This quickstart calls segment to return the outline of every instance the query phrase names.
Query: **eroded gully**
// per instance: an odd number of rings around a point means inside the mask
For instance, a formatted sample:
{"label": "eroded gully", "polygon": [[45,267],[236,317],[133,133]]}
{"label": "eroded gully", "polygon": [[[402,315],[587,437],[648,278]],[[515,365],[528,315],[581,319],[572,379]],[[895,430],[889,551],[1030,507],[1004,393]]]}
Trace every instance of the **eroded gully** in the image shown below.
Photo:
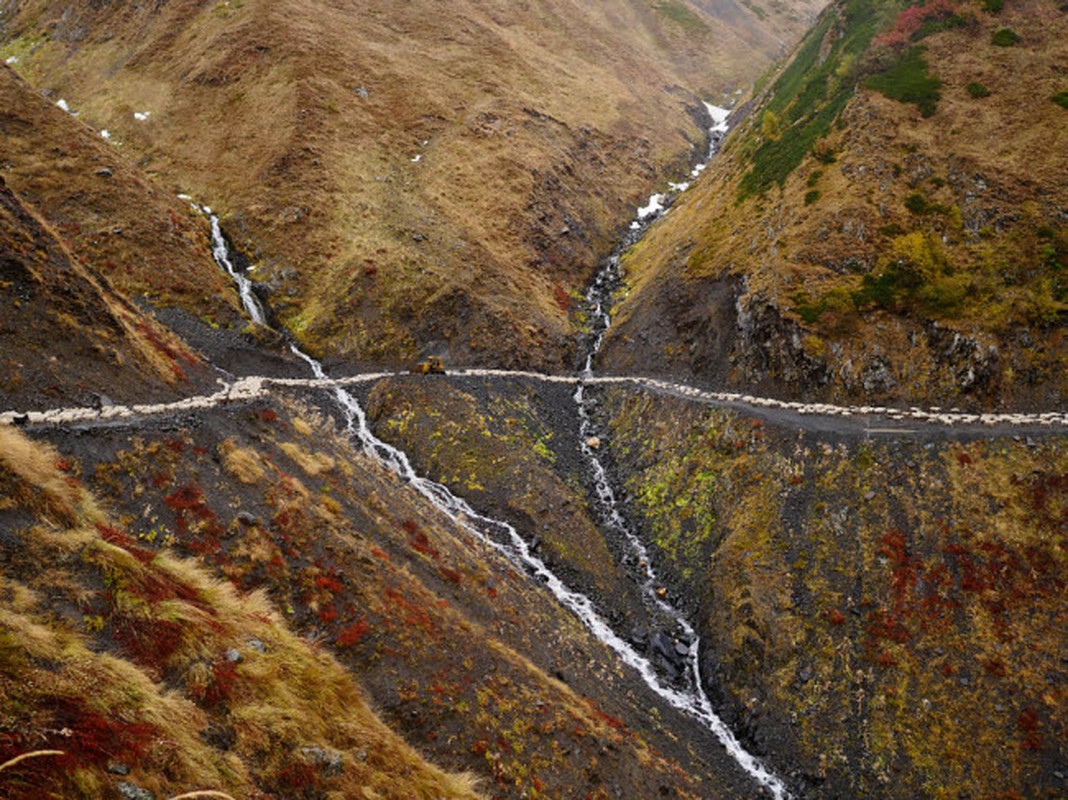
{"label": "eroded gully", "polygon": [[[686,190],[688,184],[671,184],[671,194],[656,194],[640,209],[626,236],[604,264],[587,291],[585,303],[590,328],[585,336],[579,380],[573,397],[577,409],[580,449],[587,464],[597,517],[609,540],[623,546],[623,566],[640,582],[650,630],[637,635],[660,668],[660,674],[653,677],[657,683],[674,686],[684,700],[683,709],[707,727],[744,771],[778,800],[790,796],[783,782],[742,746],[733,733],[716,713],[704,688],[700,670],[700,641],[693,627],[680,610],[670,603],[655,570],[648,548],[627,521],[620,507],[608,472],[598,455],[602,442],[595,425],[593,401],[588,392],[589,385],[595,378],[594,365],[612,321],[611,310],[613,295],[621,283],[620,260],[623,253],[640,239],[649,225],[665,212],[664,203],[674,194]],[[697,177],[716,153],[727,130],[728,110],[705,104],[712,121],[708,157],[693,170],[692,177]]]}
{"label": "eroded gully", "polygon": [[[651,624],[670,630],[670,643],[660,642],[660,667],[614,630],[597,610],[591,598],[569,586],[540,559],[512,524],[481,514],[445,486],[417,474],[406,452],[376,437],[357,398],[342,385],[333,385],[331,392],[344,417],[347,429],[368,456],[400,476],[430,503],[540,581],[560,603],[577,616],[586,627],[622,661],[635,670],[650,689],[671,705],[708,728],[742,769],[777,800],[789,797],[785,785],[751,754],[746,751],[715,712],[702,686],[698,662],[699,640],[684,615],[656,594],[657,578],[644,545],[626,523],[619,509],[605,469],[587,442],[592,423],[586,389],[603,336],[610,323],[609,308],[610,295],[618,279],[618,251],[608,261],[589,290],[592,325],[586,348],[586,361],[575,394],[583,452],[591,471],[603,524],[624,538],[643,572],[642,582]],[[247,313],[256,322],[267,325],[267,317],[246,276],[236,269],[216,214],[202,208],[210,217],[213,253],[218,264],[233,279]],[[631,245],[662,211],[667,195],[654,195],[639,214],[621,248]],[[706,105],[712,120],[710,158],[726,128],[727,110]],[[329,380],[322,364],[292,343],[291,351],[306,363],[317,381]],[[673,191],[684,191],[685,185],[673,185]],[[702,163],[693,173],[695,177],[703,167]]]}

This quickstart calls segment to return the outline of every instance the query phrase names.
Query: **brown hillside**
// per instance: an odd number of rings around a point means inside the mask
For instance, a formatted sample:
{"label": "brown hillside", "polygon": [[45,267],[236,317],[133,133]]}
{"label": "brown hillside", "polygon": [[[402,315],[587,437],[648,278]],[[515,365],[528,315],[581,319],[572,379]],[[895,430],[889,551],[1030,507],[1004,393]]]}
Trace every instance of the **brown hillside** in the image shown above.
{"label": "brown hillside", "polygon": [[104,139],[84,121],[65,112],[26,83],[9,66],[0,67],[0,157],[6,182],[54,231],[81,264],[85,264],[129,298],[144,298],[157,306],[180,306],[209,322],[228,324],[239,318],[240,306],[228,280],[212,260],[207,222],[185,202],[147,177],[133,159],[135,154]]}
{"label": "brown hillside", "polygon": [[[1067,89],[1062,67],[1068,55],[1068,17],[1050,0],[1010,0],[997,15],[972,2],[943,4],[953,15],[921,11],[940,27],[898,45],[865,46],[859,23],[880,19],[876,32],[894,31],[900,6],[851,0],[838,5],[766,98],[766,104],[732,137],[720,160],[626,259],[628,293],[607,346],[607,362],[615,368],[675,372],[797,396],[857,400],[1055,407],[1065,402],[1068,358],[1064,333],[1068,255],[1068,111],[1053,98]],[[894,99],[925,83],[936,86],[923,105]],[[996,31],[1005,28],[1019,38],[1008,46],[993,43]],[[819,76],[805,89],[804,74]]]}
{"label": "brown hillside", "polygon": [[337,796],[404,799],[477,798],[471,778],[446,774],[428,763],[374,716],[361,689],[335,659],[295,636],[261,594],[243,595],[211,578],[200,566],[140,547],[124,526],[101,511],[95,498],[69,473],[70,464],[51,449],[6,428],[0,430],[0,479],[3,526],[0,549],[5,566],[0,585],[0,762],[45,749],[61,752],[20,762],[0,771],[0,795],[11,800],[35,798],[166,797],[196,790],[223,791],[236,798]]}
{"label": "brown hillside", "polygon": [[561,0],[527,3],[331,3],[301,0],[214,3],[173,2],[148,6],[40,2],[19,3],[7,27],[4,53],[18,56],[17,68],[36,86],[67,98],[92,124],[109,130],[154,173],[225,213],[230,229],[262,266],[255,276],[266,284],[285,325],[315,350],[368,360],[402,360],[425,348],[446,351],[453,360],[564,366],[571,343],[567,307],[641,197],[682,168],[704,137],[695,117],[698,95],[713,97],[750,81],[803,27],[816,3],[747,5],[628,0],[607,5]]}
{"label": "brown hillside", "polygon": [[[752,785],[707,730],[668,706],[529,575],[441,513],[392,474],[366,457],[321,414],[301,404],[282,401],[198,413],[197,417],[124,428],[97,427],[74,433],[51,430],[69,478],[81,475],[141,553],[172,550],[198,559],[242,594],[264,590],[302,637],[329,651],[364,685],[383,721],[440,765],[477,774],[486,795],[499,798],[614,797],[742,798],[751,796]],[[552,507],[539,516],[537,528],[566,522],[571,511]],[[102,614],[103,636],[121,630],[122,615]],[[276,760],[286,750],[270,744],[264,757]],[[237,723],[213,718],[223,734]]]}
{"label": "brown hillside", "polygon": [[25,205],[0,176],[0,407],[26,409],[90,403],[93,392],[111,394],[115,400],[172,397],[191,388],[190,375],[196,376],[203,367],[202,361],[171,334],[109,288],[108,283],[76,260],[56,234]]}

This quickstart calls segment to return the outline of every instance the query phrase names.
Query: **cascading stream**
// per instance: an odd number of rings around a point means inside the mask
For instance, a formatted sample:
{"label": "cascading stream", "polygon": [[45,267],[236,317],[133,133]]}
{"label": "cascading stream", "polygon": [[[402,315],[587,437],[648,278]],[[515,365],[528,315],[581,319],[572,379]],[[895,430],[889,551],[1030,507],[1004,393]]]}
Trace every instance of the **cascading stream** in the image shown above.
{"label": "cascading stream", "polygon": [[[332,387],[333,396],[344,416],[349,433],[356,437],[366,454],[401,477],[434,506],[536,578],[624,663],[636,670],[648,687],[673,707],[695,718],[713,733],[739,765],[778,800],[789,797],[783,784],[737,742],[736,738],[715,713],[701,685],[697,656],[698,637],[680,613],[655,595],[652,588],[656,580],[643,545],[616,512],[620,529],[631,543],[646,572],[645,588],[660,611],[672,618],[689,642],[689,687],[679,690],[660,677],[651,660],[618,635],[597,611],[591,598],[568,587],[533,551],[513,525],[482,515],[444,486],[417,474],[406,453],[373,435],[359,401],[341,386]],[[594,333],[583,375],[592,378],[592,362],[610,322],[608,306],[614,285],[618,280],[618,258],[613,259],[595,282],[588,297],[598,310],[592,326]],[[235,269],[216,215],[205,209],[211,221],[213,252],[218,265],[234,279],[245,309],[253,320],[266,326],[266,315],[246,276]],[[615,499],[601,463],[584,443],[584,450],[594,466],[604,503],[615,511]],[[291,343],[292,352],[307,363],[317,380],[328,378],[321,363]],[[575,396],[582,427],[591,424],[581,382]],[[722,110],[709,106],[714,121]],[[713,127],[712,154],[718,140]]]}
{"label": "cascading stream", "polygon": [[[785,785],[744,748],[715,712],[702,684],[699,660],[699,637],[684,615],[664,598],[647,547],[630,527],[620,510],[607,471],[593,448],[598,445],[594,425],[592,405],[586,392],[587,382],[594,378],[594,363],[610,327],[612,296],[621,284],[620,256],[641,237],[648,226],[665,212],[663,203],[671,196],[656,194],[651,197],[648,205],[638,209],[638,216],[616,251],[609,257],[589,288],[585,298],[589,316],[589,331],[585,339],[586,349],[579,382],[574,397],[578,412],[580,448],[588,464],[603,526],[624,541],[641,572],[644,598],[654,617],[667,617],[677,632],[673,644],[678,649],[671,651],[656,641],[670,669],[672,652],[685,658],[683,681],[687,688],[686,697],[694,715],[708,726],[733,758],[778,800],[790,797]],[[705,104],[714,124],[710,131],[710,145],[707,160],[693,169],[692,177],[697,177],[716,153],[727,128],[729,110]],[[685,191],[689,184],[672,184],[673,192]]]}

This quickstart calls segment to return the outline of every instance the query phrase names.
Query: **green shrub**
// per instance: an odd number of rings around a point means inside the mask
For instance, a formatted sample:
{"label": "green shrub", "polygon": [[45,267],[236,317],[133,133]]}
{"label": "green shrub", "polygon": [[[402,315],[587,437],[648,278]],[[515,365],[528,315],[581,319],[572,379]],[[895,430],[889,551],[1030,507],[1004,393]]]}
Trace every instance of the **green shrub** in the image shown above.
{"label": "green shrub", "polygon": [[982,4],[984,11],[990,14],[998,14],[1003,8],[1004,4],[1004,0],[983,0]]}
{"label": "green shrub", "polygon": [[812,190],[807,192],[804,198],[804,203],[806,206],[814,203],[820,198],[820,194],[819,190]]}
{"label": "green shrub", "polygon": [[1009,28],[1000,28],[992,34],[991,41],[993,45],[1004,47],[1014,46],[1021,38],[1016,32]]}
{"label": "green shrub", "polygon": [[976,82],[972,82],[965,86],[970,96],[977,99],[989,96],[991,92],[986,86],[981,83]]}
{"label": "green shrub", "polygon": [[916,104],[924,118],[933,115],[941,95],[940,91],[941,83],[939,77],[929,75],[923,47],[917,46],[905,52],[898,62],[881,74],[873,76],[866,81],[866,86],[900,102],[907,102]]}
{"label": "green shrub", "polygon": [[809,188],[815,187],[819,180],[823,174],[823,170],[814,170],[809,176],[806,183]]}
{"label": "green shrub", "polygon": [[[856,81],[854,64],[868,49],[880,20],[875,0],[846,0],[834,13],[825,13],[818,24],[805,38],[796,54],[771,87],[765,112],[770,112],[779,123],[778,137],[760,142],[750,139],[747,155],[750,167],[743,176],[739,188],[739,199],[762,194],[776,184],[782,187],[787,177],[828,133],[853,93]],[[825,152],[822,159],[826,164],[834,160],[833,152]],[[835,24],[841,25],[838,35],[830,35]],[[829,42],[829,50],[824,49],[824,42]]]}
{"label": "green shrub", "polygon": [[1053,95],[1051,99],[1055,103],[1064,108],[1068,108],[1068,91],[1062,91]]}
{"label": "green shrub", "polygon": [[915,193],[909,196],[905,201],[905,207],[912,213],[916,215],[922,215],[928,213],[929,207],[927,200],[921,194]]}

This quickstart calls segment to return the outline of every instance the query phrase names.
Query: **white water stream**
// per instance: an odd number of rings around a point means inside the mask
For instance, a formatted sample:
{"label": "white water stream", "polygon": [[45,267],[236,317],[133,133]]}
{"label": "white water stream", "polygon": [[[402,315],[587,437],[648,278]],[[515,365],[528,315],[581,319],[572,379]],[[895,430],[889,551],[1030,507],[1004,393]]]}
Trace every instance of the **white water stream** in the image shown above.
{"label": "white water stream", "polygon": [[[345,418],[348,430],[360,443],[366,454],[404,479],[427,500],[476,536],[537,577],[561,604],[573,612],[592,633],[628,665],[637,671],[649,688],[674,707],[703,723],[747,773],[779,800],[789,797],[784,785],[745,749],[714,711],[701,683],[698,660],[698,637],[681,613],[655,594],[656,578],[645,546],[631,530],[619,512],[607,474],[593,450],[585,443],[592,425],[581,379],[575,395],[582,433],[582,449],[593,470],[598,496],[607,513],[606,521],[627,539],[645,572],[644,588],[652,604],[675,622],[687,644],[687,689],[677,689],[659,676],[652,662],[616,633],[598,613],[589,597],[568,587],[540,558],[533,554],[528,543],[511,524],[482,515],[446,487],[417,474],[405,452],[377,438],[368,426],[366,415],[356,398],[339,384],[332,387],[333,395]],[[611,292],[618,281],[618,256],[611,257],[587,295],[593,308],[592,325],[595,333],[581,378],[593,378],[592,363],[609,325]],[[213,252],[217,262],[235,281],[244,307],[255,322],[266,325],[266,315],[246,276],[235,269],[217,217],[207,209],[211,222]],[[292,352],[308,364],[316,380],[328,379],[321,363],[291,344]],[[722,124],[722,117],[709,108],[715,122]],[[717,137],[713,136],[709,158],[716,150]],[[644,218],[655,218],[659,211]]]}
{"label": "white water stream", "polygon": [[[784,800],[790,796],[784,784],[742,746],[733,733],[715,712],[702,684],[699,659],[699,637],[684,615],[664,598],[647,547],[631,528],[621,512],[606,469],[594,449],[600,445],[595,434],[592,405],[586,393],[588,383],[596,381],[593,366],[611,323],[612,296],[621,283],[620,260],[622,253],[639,239],[649,225],[664,213],[664,203],[675,193],[686,190],[690,184],[671,184],[672,193],[654,194],[647,205],[637,210],[637,216],[623,242],[607,260],[587,292],[586,299],[590,331],[586,340],[587,352],[574,398],[578,410],[580,447],[589,467],[603,526],[614,533],[626,543],[643,574],[643,592],[650,609],[670,619],[682,634],[675,641],[679,646],[675,653],[685,657],[687,691],[679,693],[684,702],[679,706],[704,723],[743,769],[778,800]],[[705,161],[693,169],[692,176],[697,178],[717,152],[723,136],[727,131],[727,120],[730,110],[705,104],[714,125],[710,129],[710,148]]]}

